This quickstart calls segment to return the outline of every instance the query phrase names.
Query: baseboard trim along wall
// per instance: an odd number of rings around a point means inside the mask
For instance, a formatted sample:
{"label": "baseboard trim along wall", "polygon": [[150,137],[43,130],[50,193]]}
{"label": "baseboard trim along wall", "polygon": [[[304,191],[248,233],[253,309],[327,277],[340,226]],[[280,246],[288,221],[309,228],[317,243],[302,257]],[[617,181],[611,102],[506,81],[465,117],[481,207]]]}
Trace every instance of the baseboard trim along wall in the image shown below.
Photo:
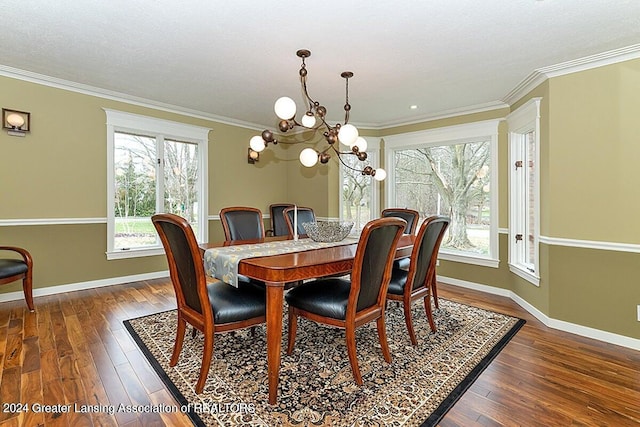
{"label": "baseboard trim along wall", "polygon": [[564,321],[551,318],[540,311],[518,295],[512,291],[490,286],[437,275],[437,281],[451,285],[475,290],[495,295],[507,297],[511,299],[536,318],[548,327],[582,336],[604,342],[629,348],[635,350],[640,350],[640,340],[625,336],[604,331]]}
{"label": "baseboard trim along wall", "polygon": [[[548,327],[604,342],[629,348],[635,350],[640,350],[640,340],[551,318],[550,318],[516,294],[509,290],[442,276],[438,276],[437,280],[446,284],[480,291],[486,293],[510,298],[528,312]],[[123,284],[131,282],[162,278],[170,276],[168,270],[159,272],[149,273],[111,278],[42,288],[37,288],[33,290],[34,297],[45,296],[100,287]],[[9,301],[22,300],[24,296],[22,291],[17,291],[0,294],[0,303]]]}
{"label": "baseboard trim along wall", "polygon": [[[124,284],[132,282],[164,278],[169,276],[169,270],[164,271],[125,276],[82,282],[38,288],[33,288],[33,296],[35,297],[52,295],[65,293],[96,288]],[[24,296],[22,289],[21,291],[9,292],[0,294],[0,303],[9,301],[22,300]]]}

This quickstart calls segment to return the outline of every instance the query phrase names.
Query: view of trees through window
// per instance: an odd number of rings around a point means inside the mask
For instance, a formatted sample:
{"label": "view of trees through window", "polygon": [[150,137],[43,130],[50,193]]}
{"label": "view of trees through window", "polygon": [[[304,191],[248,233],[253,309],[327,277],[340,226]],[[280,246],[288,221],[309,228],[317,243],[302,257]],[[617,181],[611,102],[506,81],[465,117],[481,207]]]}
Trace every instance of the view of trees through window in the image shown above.
{"label": "view of trees through window", "polygon": [[[348,221],[354,221],[353,232],[359,232],[369,220],[378,215],[371,216],[372,204],[371,195],[372,191],[371,186],[372,177],[363,175],[361,172],[342,167],[343,176],[342,187],[342,211],[341,219]],[[362,162],[358,160],[356,156],[343,156],[346,164],[355,168],[362,168]]]}
{"label": "view of trees through window", "polygon": [[197,233],[198,221],[197,215],[198,199],[197,185],[198,177],[198,161],[197,144],[147,136],[116,132],[114,136],[115,186],[115,233],[114,248],[123,248],[141,247],[159,244],[156,232],[151,222],[151,216],[157,212],[173,213],[186,218]]}
{"label": "view of trees through window", "polygon": [[414,209],[420,212],[421,218],[436,214],[449,216],[452,221],[441,247],[445,248],[488,255],[490,248],[490,199],[491,145],[490,140],[449,145],[395,150],[395,157],[395,202],[394,206]]}

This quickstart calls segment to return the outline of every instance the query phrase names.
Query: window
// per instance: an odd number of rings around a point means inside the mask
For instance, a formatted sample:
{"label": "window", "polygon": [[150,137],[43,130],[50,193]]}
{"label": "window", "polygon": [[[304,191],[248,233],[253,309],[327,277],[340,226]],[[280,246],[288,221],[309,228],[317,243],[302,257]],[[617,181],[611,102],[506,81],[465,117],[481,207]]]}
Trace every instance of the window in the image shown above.
{"label": "window", "polygon": [[[364,176],[361,172],[352,170],[344,166],[340,166],[340,173],[341,194],[340,203],[340,220],[354,221],[354,226],[352,230],[352,234],[359,234],[366,223],[380,216],[378,198],[378,181],[374,180],[371,176]],[[364,163],[358,160],[356,156],[348,155],[342,157],[346,164],[351,167],[361,170],[365,165],[378,165],[378,161],[379,143],[366,137],[368,149],[367,150],[368,158]]]}
{"label": "window", "polygon": [[386,185],[387,207],[402,207],[418,210],[422,219],[436,214],[449,216],[452,220],[440,250],[443,259],[494,267],[498,267],[497,157],[497,146],[498,120],[468,124],[385,137],[385,148],[388,176]]}
{"label": "window", "polygon": [[511,271],[538,286],[539,283],[539,156],[540,98],[534,98],[512,113],[507,118],[509,130],[509,156],[510,162],[509,191],[510,216],[509,227],[509,265]]}
{"label": "window", "polygon": [[207,194],[207,155],[208,129],[194,126],[105,109],[107,114],[108,182],[107,259],[115,259],[160,254],[163,250],[150,216],[158,212],[174,213],[188,219],[198,240],[202,242],[207,241],[208,231]]}

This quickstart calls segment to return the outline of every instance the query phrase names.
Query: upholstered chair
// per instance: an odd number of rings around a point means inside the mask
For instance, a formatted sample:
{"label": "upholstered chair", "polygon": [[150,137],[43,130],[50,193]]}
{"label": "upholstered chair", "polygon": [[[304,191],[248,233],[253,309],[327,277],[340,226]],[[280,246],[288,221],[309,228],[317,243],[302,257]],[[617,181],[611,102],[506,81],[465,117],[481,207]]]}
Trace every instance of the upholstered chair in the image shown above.
{"label": "upholstered chair", "polygon": [[432,314],[430,296],[433,291],[435,298],[436,278],[435,273],[439,248],[450,222],[449,218],[442,216],[433,216],[426,219],[419,228],[410,257],[409,270],[394,267],[387,293],[387,299],[401,301],[403,305],[405,321],[412,345],[416,345],[417,341],[412,321],[411,310],[411,302],[423,298],[426,315],[432,331],[437,331]]}
{"label": "upholstered chair", "polygon": [[263,239],[265,235],[264,225],[262,217],[262,213],[259,209],[251,207],[228,207],[220,210],[220,217],[225,235],[225,240],[229,241],[234,240],[248,240]]}
{"label": "upholstered chair", "polygon": [[271,225],[271,229],[266,231],[267,235],[276,236],[287,236],[289,232],[286,221],[284,215],[284,209],[295,206],[291,204],[281,203],[283,204],[272,204],[269,206]]}
{"label": "upholstered chair", "polygon": [[170,361],[170,367],[177,364],[182,347],[187,323],[204,334],[204,347],[199,376],[195,388],[196,393],[201,393],[206,382],[214,349],[214,334],[251,327],[266,322],[266,299],[264,290],[241,282],[237,288],[218,280],[207,282],[202,257],[192,229],[186,219],[172,214],[157,214],[152,217],[152,221],[159,235],[166,253],[171,279],[176,296],[178,319],[175,343]]}
{"label": "upholstered chair", "polygon": [[[297,225],[298,233],[299,237],[303,238],[307,238],[307,233],[302,224],[306,222],[315,222],[316,220],[315,214],[313,209],[308,207],[297,207]],[[289,237],[293,238],[294,232],[294,215],[295,207],[289,207],[284,210],[285,221],[286,221],[288,232]]]}
{"label": "upholstered chair", "polygon": [[22,279],[24,296],[28,307],[30,311],[34,311],[34,306],[32,292],[32,279],[33,263],[32,258],[29,252],[22,248],[11,246],[0,246],[0,252],[11,252],[17,255],[16,257],[4,258],[0,258],[0,285],[11,283]]}
{"label": "upholstered chair", "polygon": [[292,354],[294,349],[298,317],[301,316],[319,323],[339,328],[345,329],[347,352],[355,382],[361,386],[363,382],[357,359],[355,335],[356,328],[375,320],[380,344],[385,361],[391,363],[391,356],[387,342],[384,311],[388,284],[391,276],[392,264],[398,241],[406,225],[406,221],[398,218],[381,218],[368,222],[363,229],[356,251],[350,279],[344,278],[325,278],[307,282],[289,291],[285,296],[289,306],[288,317],[288,343],[287,354]]}
{"label": "upholstered chair", "polygon": [[[405,230],[404,234],[415,234],[416,228],[419,221],[419,212],[415,210],[403,208],[387,208],[382,211],[381,217],[398,217],[407,221],[407,227]],[[405,257],[394,261],[394,268],[399,268],[408,269],[409,265],[409,258]]]}

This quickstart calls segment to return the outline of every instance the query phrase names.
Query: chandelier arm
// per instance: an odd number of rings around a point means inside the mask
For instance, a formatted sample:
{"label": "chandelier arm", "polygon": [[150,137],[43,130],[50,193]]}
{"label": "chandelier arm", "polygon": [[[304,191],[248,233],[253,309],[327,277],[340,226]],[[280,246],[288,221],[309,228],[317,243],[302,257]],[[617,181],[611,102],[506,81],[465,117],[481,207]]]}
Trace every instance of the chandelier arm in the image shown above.
{"label": "chandelier arm", "polygon": [[301,86],[302,86],[303,94],[309,104],[309,111],[313,111],[318,104],[309,94],[306,82],[306,77],[308,73],[306,66],[305,58],[310,56],[310,52],[303,52],[302,55],[299,50],[297,53],[300,58],[301,58],[302,62],[301,67],[299,72],[300,76]]}
{"label": "chandelier arm", "polygon": [[345,162],[342,157],[342,155],[345,155],[350,154],[355,155],[355,153],[351,152],[341,152],[331,145],[321,153],[324,153],[330,149],[332,149],[337,155],[337,157],[341,164],[345,167],[353,171],[362,173],[363,174],[368,174],[363,170],[365,169],[360,169],[353,167]]}
{"label": "chandelier arm", "polygon": [[316,103],[316,101],[312,98],[309,95],[306,83],[306,76],[301,76],[301,83],[303,91],[303,95],[306,97],[307,101],[309,104],[309,111],[315,110],[314,109],[314,107]]}
{"label": "chandelier arm", "polygon": [[345,125],[348,123],[349,119],[349,114],[351,106],[350,107],[349,101],[348,84],[349,78],[347,72],[346,72],[342,74],[345,79],[345,107],[344,105],[345,112]]}
{"label": "chandelier arm", "polygon": [[[326,108],[310,96],[307,85],[308,72],[305,61],[311,54],[309,50],[301,49],[296,52],[297,56],[301,58],[302,62],[299,72],[302,95],[310,105],[299,123],[295,117],[279,121],[279,130],[284,133],[296,127],[304,128],[305,132],[298,134],[303,136],[306,131],[312,131],[312,136],[308,138],[302,137],[296,140],[288,141],[278,141],[270,130],[262,131],[262,141],[250,141],[250,145],[255,145],[259,148],[264,144],[265,149],[269,144],[275,145],[279,143],[290,145],[302,143],[317,145],[321,140],[316,138],[320,132],[327,143],[327,147],[320,151],[313,147],[313,151],[318,154],[318,159],[312,163],[314,164],[318,161],[325,165],[331,158],[330,150],[337,155],[339,163],[349,170],[373,177],[376,175],[376,171],[380,171],[380,180],[384,180],[385,174],[383,169],[374,169],[369,164],[360,169],[348,164],[342,156],[355,155],[359,161],[365,162],[368,154],[364,151],[360,152],[359,148],[351,140],[352,129],[345,129],[343,140],[353,146],[351,151],[339,151],[341,141],[339,135],[344,126],[354,127],[349,124],[351,106],[349,102],[349,78],[353,77],[353,71],[344,71],[341,75],[345,80],[345,102],[344,107],[345,115],[343,124],[339,123],[332,125],[326,121],[327,113]],[[310,167],[313,159],[308,159],[311,149],[307,148],[300,154],[304,153],[304,161],[301,156],[302,164]],[[313,126],[308,127],[301,123],[311,121],[305,119],[306,115],[315,117]],[[291,107],[291,99],[286,98],[283,107],[295,109],[295,104]],[[283,112],[279,116],[277,108],[276,114],[280,117],[287,114]],[[354,134],[357,138],[357,128]]]}
{"label": "chandelier arm", "polygon": [[353,171],[363,173],[361,174],[366,174],[364,170],[362,169],[355,168],[345,163],[340,154],[340,152],[334,149],[338,155],[338,159],[343,166]]}

